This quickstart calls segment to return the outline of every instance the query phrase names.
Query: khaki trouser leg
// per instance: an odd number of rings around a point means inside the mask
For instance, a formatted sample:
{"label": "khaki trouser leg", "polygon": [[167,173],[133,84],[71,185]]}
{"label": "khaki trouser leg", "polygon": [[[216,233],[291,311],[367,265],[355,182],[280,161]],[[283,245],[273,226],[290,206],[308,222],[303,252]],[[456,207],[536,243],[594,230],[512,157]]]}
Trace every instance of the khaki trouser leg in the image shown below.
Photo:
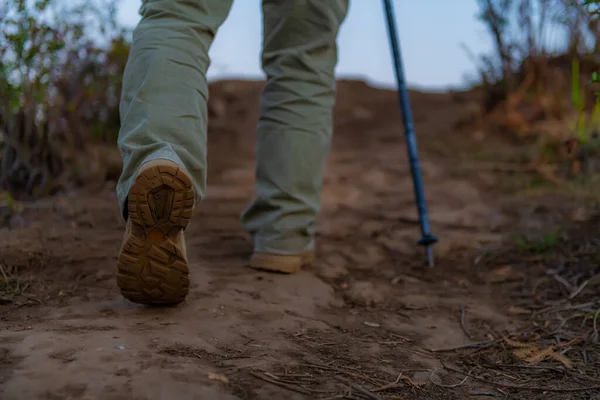
{"label": "khaki trouser leg", "polygon": [[217,31],[228,15],[233,0],[144,0],[140,11],[142,18],[134,32],[129,58],[124,74],[121,107],[121,127],[118,142],[124,164],[123,171],[117,186],[117,192],[122,213],[127,218],[126,200],[134,178],[141,165],[145,162],[157,159],[168,159],[185,168],[192,178],[197,200],[204,196],[206,183],[206,146],[208,89],[206,75],[210,63],[208,52]]}
{"label": "khaki trouser leg", "polygon": [[348,0],[263,0],[264,28],[264,39],[262,60],[267,82],[261,97],[261,109],[258,127],[258,140],[256,174],[257,197],[242,215],[242,221],[246,229],[253,235],[255,252],[285,255],[301,254],[314,248],[315,220],[320,208],[320,196],[324,165],[329,150],[332,133],[332,108],[334,104],[335,79],[334,70],[337,63],[337,48],[336,41],[339,28],[347,13]]}

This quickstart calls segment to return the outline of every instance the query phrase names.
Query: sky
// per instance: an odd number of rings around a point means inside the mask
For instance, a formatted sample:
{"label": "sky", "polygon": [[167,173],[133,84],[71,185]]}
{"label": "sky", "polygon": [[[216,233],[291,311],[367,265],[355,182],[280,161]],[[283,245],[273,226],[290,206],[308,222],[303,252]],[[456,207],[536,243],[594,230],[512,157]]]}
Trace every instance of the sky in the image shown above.
{"label": "sky", "polygon": [[[476,0],[393,0],[407,81],[409,86],[426,90],[442,90],[466,84],[466,77],[475,75],[475,66],[462,45],[466,45],[475,54],[490,51],[491,45],[484,28],[475,18],[477,7]],[[396,85],[382,3],[378,0],[350,0],[350,9],[338,36],[339,60],[336,71],[339,78],[354,78],[365,79],[373,85],[387,87]],[[209,80],[233,78],[262,79],[264,75],[260,67],[260,57],[262,30],[261,0],[235,0],[228,18],[218,32],[209,53],[212,61],[207,74]],[[121,0],[118,17],[122,24],[132,27],[139,21],[138,9],[141,0]]]}

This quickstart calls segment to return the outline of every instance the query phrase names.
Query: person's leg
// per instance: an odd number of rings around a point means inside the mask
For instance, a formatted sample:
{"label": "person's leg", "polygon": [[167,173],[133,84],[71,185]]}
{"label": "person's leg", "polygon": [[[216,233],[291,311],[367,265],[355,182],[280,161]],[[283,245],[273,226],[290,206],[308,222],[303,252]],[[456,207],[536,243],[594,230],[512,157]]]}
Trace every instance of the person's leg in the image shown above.
{"label": "person's leg", "polygon": [[127,229],[118,262],[117,283],[125,297],[136,302],[150,304],[175,304],[183,301],[187,294],[189,282],[185,248],[182,232],[189,223],[194,203],[204,196],[206,176],[207,87],[206,73],[210,62],[208,52],[217,31],[228,15],[233,0],[144,0],[140,11],[142,18],[134,32],[129,58],[124,74],[120,112],[121,122],[118,144],[123,160],[123,171],[117,186],[117,194],[123,217],[127,220]]}
{"label": "person's leg", "polygon": [[295,272],[305,263],[309,262],[314,248],[315,221],[319,211],[323,171],[332,136],[332,110],[334,103],[335,79],[334,70],[337,63],[337,34],[348,10],[348,0],[263,0],[264,35],[262,61],[267,81],[261,97],[261,109],[258,127],[258,140],[256,173],[257,197],[241,216],[244,226],[252,234],[254,242],[254,254],[249,266],[285,272]]}

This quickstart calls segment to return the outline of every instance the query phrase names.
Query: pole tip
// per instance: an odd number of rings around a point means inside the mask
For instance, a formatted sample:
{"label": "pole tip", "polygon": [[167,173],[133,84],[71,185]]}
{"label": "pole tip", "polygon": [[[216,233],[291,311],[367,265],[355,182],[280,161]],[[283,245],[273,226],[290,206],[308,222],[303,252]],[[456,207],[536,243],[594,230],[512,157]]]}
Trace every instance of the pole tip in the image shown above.
{"label": "pole tip", "polygon": [[435,263],[433,249],[432,245],[427,245],[426,248],[428,263],[429,267],[432,268],[434,267]]}

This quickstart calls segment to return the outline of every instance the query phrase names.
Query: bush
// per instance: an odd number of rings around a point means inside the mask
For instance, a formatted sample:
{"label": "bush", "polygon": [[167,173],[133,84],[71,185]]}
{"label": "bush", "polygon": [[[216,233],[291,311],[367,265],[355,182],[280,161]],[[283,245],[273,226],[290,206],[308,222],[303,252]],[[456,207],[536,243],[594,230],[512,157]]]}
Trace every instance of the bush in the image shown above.
{"label": "bush", "polygon": [[[596,23],[599,23],[600,19],[600,0],[586,0],[585,3],[588,11]],[[596,84],[600,84],[600,75],[597,71],[592,74],[592,83]],[[600,96],[600,92],[596,91],[597,103],[600,101],[599,96]]]}
{"label": "bush", "polygon": [[118,27],[116,21],[116,0],[102,2],[102,7],[92,1],[48,0],[9,0],[0,7],[2,34],[0,41],[0,147],[1,156],[0,171],[0,191],[7,191],[15,198],[38,197],[81,184],[92,173],[87,153],[92,143],[114,142],[119,127],[118,106],[121,87],[120,82],[128,53],[128,32]]}
{"label": "bush", "polygon": [[[598,18],[598,1],[574,0],[477,0],[480,10],[478,18],[485,26],[494,45],[493,52],[476,57],[483,96],[484,126],[491,132],[498,131],[529,140],[545,137],[550,141],[563,140],[573,137],[589,137],[598,126],[600,115],[600,107],[593,108],[594,93],[588,84],[590,74],[598,69],[599,63],[595,56],[600,50],[600,24]],[[546,132],[548,127],[552,127],[552,132]]]}

